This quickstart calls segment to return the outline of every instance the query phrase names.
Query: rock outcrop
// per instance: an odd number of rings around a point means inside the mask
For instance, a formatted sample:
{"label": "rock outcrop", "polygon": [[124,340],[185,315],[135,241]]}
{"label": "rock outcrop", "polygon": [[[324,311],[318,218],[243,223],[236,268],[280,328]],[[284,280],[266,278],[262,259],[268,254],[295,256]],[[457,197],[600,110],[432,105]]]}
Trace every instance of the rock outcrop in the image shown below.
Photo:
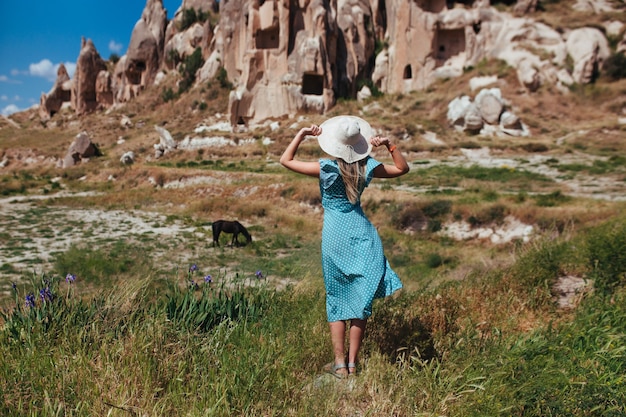
{"label": "rock outcrop", "polygon": [[[176,70],[185,59],[200,49],[204,66],[184,81],[203,83],[217,76],[233,85],[228,104],[231,126],[242,127],[302,112],[325,113],[340,98],[364,98],[375,89],[384,93],[405,93],[426,88],[438,79],[455,77],[485,59],[500,59],[516,69],[519,85],[531,93],[544,84],[554,84],[563,92],[571,83],[590,83],[596,78],[610,52],[605,34],[596,28],[584,27],[573,30],[557,30],[533,18],[537,13],[537,0],[519,0],[508,14],[491,7],[488,0],[449,2],[444,0],[414,1],[318,0],[184,0],[169,23],[161,0],[148,0],[141,17],[133,29],[127,53],[118,61],[111,76],[99,62],[93,64],[93,76],[87,79],[83,70],[75,77],[76,109],[79,113],[128,101]],[[57,88],[46,103],[42,95],[42,113],[53,114],[59,106],[55,96],[65,91]],[[87,68],[87,54],[81,51],[82,67]],[[580,0],[576,7],[596,2]],[[623,40],[618,48],[626,48]]]}
{"label": "rock outcrop", "polygon": [[67,153],[61,161],[59,161],[62,168],[67,168],[87,160],[90,158],[100,156],[102,155],[98,147],[92,142],[91,138],[87,132],[81,132],[76,137],[68,149]]}
{"label": "rock outcrop", "polygon": [[449,124],[458,130],[473,134],[494,134],[516,136],[529,136],[528,130],[518,117],[510,110],[502,96],[500,89],[496,88],[486,88],[479,91],[473,102],[467,94],[456,98],[449,103],[447,117]]}
{"label": "rock outcrop", "polygon": [[128,50],[125,56],[117,64],[115,73],[116,101],[123,102],[131,99],[143,88],[152,85],[163,61],[165,32],[167,24],[167,12],[163,7],[162,0],[148,0],[141,17],[134,26],[132,33]]}
{"label": "rock outcrop", "polygon": [[76,70],[74,77],[72,100],[73,107],[78,115],[93,111],[98,108],[96,81],[101,71],[106,71],[106,64],[100,56],[93,43],[90,39],[86,40],[83,37],[80,53],[77,62]]}
{"label": "rock outcrop", "polygon": [[60,110],[63,104],[71,102],[72,92],[72,80],[71,80],[64,64],[60,64],[57,73],[57,78],[52,88],[48,94],[42,94],[40,98],[39,115],[41,120],[46,121],[50,119],[56,113]]}

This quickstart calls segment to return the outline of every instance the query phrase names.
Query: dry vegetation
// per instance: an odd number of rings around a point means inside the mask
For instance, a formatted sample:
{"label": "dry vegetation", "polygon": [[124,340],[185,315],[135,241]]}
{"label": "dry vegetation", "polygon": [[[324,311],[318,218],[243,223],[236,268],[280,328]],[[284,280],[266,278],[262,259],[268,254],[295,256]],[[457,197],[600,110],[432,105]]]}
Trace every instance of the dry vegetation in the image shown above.
{"label": "dry vegetation", "polygon": [[[199,86],[175,101],[163,102],[160,91],[175,80],[171,73],[165,84],[146,91],[136,100],[112,111],[94,113],[80,118],[65,109],[44,126],[34,112],[24,112],[11,117],[21,128],[6,124],[0,129],[0,153],[9,163],[2,169],[4,194],[55,194],[59,191],[98,191],[98,195],[50,200],[45,204],[127,210],[138,209],[177,217],[188,224],[204,225],[206,236],[210,222],[219,218],[235,218],[264,235],[278,230],[311,243],[319,238],[321,210],[317,183],[285,171],[277,162],[281,152],[299,127],[339,114],[358,114],[398,142],[412,166],[412,172],[403,179],[377,182],[366,195],[363,204],[386,238],[390,257],[407,276],[422,275],[425,256],[414,251],[429,251],[443,258],[441,266],[435,269],[437,279],[459,279],[468,265],[481,264],[485,258],[508,258],[507,246],[496,248],[482,241],[450,246],[429,232],[452,221],[469,220],[475,226],[499,226],[508,215],[535,227],[536,236],[587,227],[614,215],[621,207],[610,201],[623,197],[626,186],[626,165],[621,155],[626,154],[625,126],[617,124],[618,117],[624,117],[626,82],[599,82],[564,95],[546,86],[536,93],[520,92],[513,70],[498,62],[480,64],[460,78],[442,81],[423,92],[400,95],[386,95],[368,102],[341,101],[326,115],[300,115],[280,120],[277,130],[263,125],[245,132],[207,132],[203,136],[224,136],[234,140],[256,139],[252,144],[174,151],[157,160],[152,145],[159,143],[155,125],[167,128],[177,142],[192,134],[197,126],[227,121],[226,108],[228,91],[213,84]],[[472,76],[499,73],[497,85],[513,111],[531,128],[530,138],[470,136],[453,130],[446,123],[447,104],[459,94],[473,95],[467,84]],[[86,129],[104,155],[69,169],[56,168],[56,161],[61,158],[76,134]],[[467,160],[461,150],[475,151],[489,147],[489,158],[496,161],[484,169]],[[313,141],[304,143],[300,156],[313,159],[324,156]],[[424,215],[424,206],[442,201],[450,205],[448,212]],[[137,163],[125,167],[118,161],[122,153],[133,150]],[[433,143],[422,136],[427,132],[435,133],[439,143]],[[124,115],[131,119],[132,127],[124,127],[119,123]],[[388,162],[387,154],[377,151],[374,156]],[[593,165],[598,159],[608,166]],[[413,285],[424,285],[420,278]]]}

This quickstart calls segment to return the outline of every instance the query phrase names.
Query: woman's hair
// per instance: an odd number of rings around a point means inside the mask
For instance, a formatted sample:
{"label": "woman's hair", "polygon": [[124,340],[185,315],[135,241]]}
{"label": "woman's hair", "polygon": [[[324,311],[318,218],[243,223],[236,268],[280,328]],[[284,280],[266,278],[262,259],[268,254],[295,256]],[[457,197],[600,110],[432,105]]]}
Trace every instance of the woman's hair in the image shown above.
{"label": "woman's hair", "polygon": [[361,188],[365,180],[365,167],[366,159],[364,159],[351,163],[346,162],[339,158],[337,160],[344,183],[348,200],[353,204],[359,201]]}

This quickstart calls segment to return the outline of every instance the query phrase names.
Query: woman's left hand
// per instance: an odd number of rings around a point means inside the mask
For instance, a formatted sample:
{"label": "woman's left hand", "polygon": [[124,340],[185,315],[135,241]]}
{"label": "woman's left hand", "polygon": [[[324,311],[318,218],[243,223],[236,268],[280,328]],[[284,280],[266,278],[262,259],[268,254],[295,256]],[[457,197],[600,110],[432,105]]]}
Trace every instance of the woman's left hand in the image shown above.
{"label": "woman's left hand", "polygon": [[388,147],[390,144],[390,142],[388,137],[382,137],[378,135],[371,138],[370,143],[375,147],[377,147],[383,145]]}

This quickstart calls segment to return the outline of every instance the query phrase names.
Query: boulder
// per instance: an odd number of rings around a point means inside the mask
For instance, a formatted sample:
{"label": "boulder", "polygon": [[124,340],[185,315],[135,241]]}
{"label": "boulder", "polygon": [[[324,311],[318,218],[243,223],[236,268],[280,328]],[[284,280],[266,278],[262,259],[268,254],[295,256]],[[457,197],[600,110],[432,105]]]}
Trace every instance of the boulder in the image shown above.
{"label": "boulder", "polygon": [[497,87],[492,89],[484,89],[479,92],[475,98],[475,102],[484,121],[489,124],[498,124],[504,107],[501,96],[501,92]]}
{"label": "boulder", "polygon": [[128,151],[123,154],[120,159],[120,162],[125,165],[132,165],[134,162],[134,152],[130,151]]}
{"label": "boulder", "polygon": [[173,138],[168,130],[159,126],[155,126],[155,130],[159,133],[159,143],[154,145],[155,151],[155,157],[159,158],[169,152],[177,148],[177,143]]}
{"label": "boulder", "polygon": [[75,139],[70,146],[66,154],[62,160],[62,167],[65,168],[73,166],[83,161],[93,157],[101,156],[102,154],[97,146],[92,141],[88,133],[83,131],[77,135]]}
{"label": "boulder", "polygon": [[472,102],[468,107],[464,119],[465,119],[464,128],[465,131],[471,133],[478,133],[482,129],[483,125],[483,119],[480,111],[477,106]]}
{"label": "boulder", "polygon": [[567,34],[566,46],[568,54],[571,56],[574,62],[574,69],[572,75],[575,82],[582,84],[588,84],[596,79],[604,62],[610,55],[610,50],[607,39],[602,32],[598,29],[590,27],[585,27],[573,30]]}
{"label": "boulder", "polygon": [[450,125],[462,130],[465,125],[465,116],[471,104],[471,100],[469,96],[465,95],[458,97],[454,98],[448,105],[447,118],[450,124]]}

